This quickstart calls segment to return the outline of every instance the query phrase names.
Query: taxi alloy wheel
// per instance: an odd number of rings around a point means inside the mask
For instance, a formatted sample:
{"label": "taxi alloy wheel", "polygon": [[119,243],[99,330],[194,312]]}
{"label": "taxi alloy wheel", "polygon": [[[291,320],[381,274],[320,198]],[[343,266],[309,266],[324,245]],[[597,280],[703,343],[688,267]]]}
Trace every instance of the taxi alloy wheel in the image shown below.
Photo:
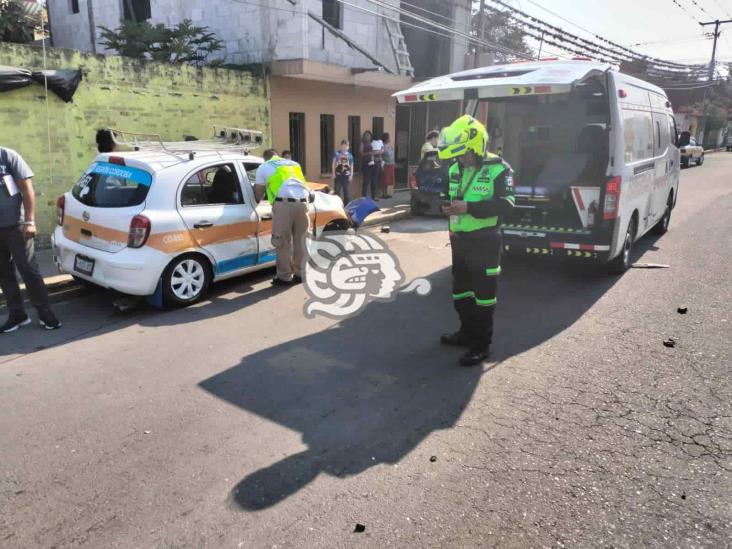
{"label": "taxi alloy wheel", "polygon": [[210,273],[208,267],[203,258],[193,255],[189,255],[177,259],[169,265],[164,276],[165,294],[166,302],[170,305],[185,305],[193,303],[199,299],[205,294],[210,282]]}

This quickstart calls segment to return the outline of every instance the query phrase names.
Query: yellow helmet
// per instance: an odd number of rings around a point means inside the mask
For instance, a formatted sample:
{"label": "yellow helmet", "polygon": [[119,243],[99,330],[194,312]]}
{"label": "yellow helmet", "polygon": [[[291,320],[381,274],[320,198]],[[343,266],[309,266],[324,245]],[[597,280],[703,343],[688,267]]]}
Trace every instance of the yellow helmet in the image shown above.
{"label": "yellow helmet", "polygon": [[443,129],[441,133],[438,145],[438,154],[440,159],[445,160],[452,159],[463,155],[469,151],[473,151],[478,157],[483,157],[487,149],[488,141],[488,134],[483,124],[468,114],[457,119],[449,126]]}

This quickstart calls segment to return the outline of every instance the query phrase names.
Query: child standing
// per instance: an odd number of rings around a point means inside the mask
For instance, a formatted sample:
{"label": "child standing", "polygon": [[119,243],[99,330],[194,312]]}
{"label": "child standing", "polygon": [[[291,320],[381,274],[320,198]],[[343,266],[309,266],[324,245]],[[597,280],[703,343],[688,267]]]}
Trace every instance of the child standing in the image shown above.
{"label": "child standing", "polygon": [[353,175],[353,165],[354,161],[353,156],[349,150],[349,141],[345,139],[341,141],[339,150],[334,153],[332,169],[335,193],[342,198],[344,205],[350,202],[350,185]]}

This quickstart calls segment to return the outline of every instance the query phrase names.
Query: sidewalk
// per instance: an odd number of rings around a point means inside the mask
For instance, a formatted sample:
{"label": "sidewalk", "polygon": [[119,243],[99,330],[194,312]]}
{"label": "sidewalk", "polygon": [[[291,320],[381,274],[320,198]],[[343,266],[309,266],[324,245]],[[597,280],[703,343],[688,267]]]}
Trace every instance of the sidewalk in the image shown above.
{"label": "sidewalk", "polygon": [[[382,225],[390,223],[396,220],[410,216],[410,195],[409,190],[397,191],[391,199],[381,199],[378,203],[381,210],[370,215],[364,223],[363,227]],[[76,283],[70,275],[59,273],[53,261],[53,249],[45,249],[36,251],[36,257],[45,282],[51,291]],[[0,298],[0,303],[4,303],[4,299]],[[23,290],[25,285],[21,283],[21,287]]]}

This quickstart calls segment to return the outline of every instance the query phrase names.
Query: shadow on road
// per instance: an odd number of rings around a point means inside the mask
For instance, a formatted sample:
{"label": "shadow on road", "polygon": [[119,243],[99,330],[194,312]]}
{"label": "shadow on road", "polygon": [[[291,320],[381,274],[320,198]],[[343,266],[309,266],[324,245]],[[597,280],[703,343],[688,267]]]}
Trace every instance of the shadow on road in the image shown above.
{"label": "shadow on road", "polygon": [[[370,305],[361,315],[345,320],[326,331],[284,343],[243,358],[241,363],[201,382],[200,386],[220,399],[300,433],[307,449],[247,475],[231,491],[230,497],[242,510],[255,511],[269,508],[297,492],[323,473],[338,477],[356,475],[375,465],[398,462],[433,431],[453,427],[470,400],[482,374],[495,365],[478,368],[461,368],[455,365],[460,351],[439,346],[438,333],[456,328],[457,322],[450,298],[451,273],[446,268],[429,276],[433,288],[431,296],[402,295],[392,303]],[[493,357],[498,363],[544,342],[574,324],[618,279],[581,264],[544,263],[516,258],[506,258],[501,281]],[[642,239],[634,255],[640,255],[654,244],[654,239]]]}

